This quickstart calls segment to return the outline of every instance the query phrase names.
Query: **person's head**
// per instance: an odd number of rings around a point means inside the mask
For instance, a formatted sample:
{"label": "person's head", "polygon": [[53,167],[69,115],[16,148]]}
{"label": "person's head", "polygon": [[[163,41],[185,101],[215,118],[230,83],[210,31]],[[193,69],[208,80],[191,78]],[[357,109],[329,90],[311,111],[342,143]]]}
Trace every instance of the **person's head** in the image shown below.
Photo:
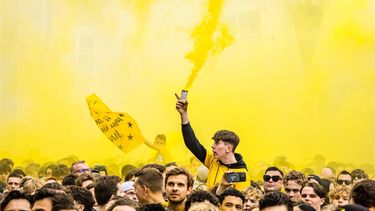
{"label": "person's head", "polygon": [[306,180],[305,175],[301,172],[294,170],[292,170],[286,174],[283,180],[284,188],[286,193],[293,203],[295,205],[299,204],[302,200],[300,190],[301,192],[302,187],[304,187],[307,181]]}
{"label": "person's head", "polygon": [[166,144],[166,136],[163,134],[158,134],[155,138],[154,143],[155,145],[160,146],[165,146]]}
{"label": "person's head", "polygon": [[227,188],[219,197],[220,206],[220,210],[223,211],[228,211],[243,210],[245,199],[245,198],[244,194],[237,190],[233,188]]}
{"label": "person's head", "polygon": [[338,185],[340,185],[348,187],[350,190],[352,186],[352,179],[351,175],[348,171],[344,170],[340,172],[338,176],[336,181]]}
{"label": "person's head", "polygon": [[352,182],[353,180],[353,185],[363,180],[364,180],[368,179],[368,175],[364,170],[360,169],[355,169],[349,174],[351,174]]}
{"label": "person's head", "polygon": [[76,175],[70,174],[66,176],[65,176],[62,181],[62,185],[65,186],[75,185],[75,181],[77,177]]}
{"label": "person's head", "polygon": [[20,188],[21,192],[31,195],[39,188],[40,188],[41,184],[37,182],[34,178],[30,176],[25,176],[27,177],[23,177],[20,184]]}
{"label": "person's head", "polygon": [[227,130],[220,130],[216,132],[212,138],[214,140],[214,144],[212,146],[213,153],[216,159],[223,160],[221,159],[226,158],[227,155],[233,154],[240,141],[238,135],[231,131]]}
{"label": "person's head", "polygon": [[334,184],[330,179],[322,178],[321,179],[321,184],[324,189],[325,189],[326,193],[327,193],[332,190],[334,189]]}
{"label": "person's head", "polygon": [[20,175],[22,177],[26,176],[26,174],[21,168],[17,168],[13,170],[12,173]]}
{"label": "person's head", "polygon": [[314,174],[311,174],[307,176],[307,182],[310,183],[314,183],[321,184],[321,181],[320,177]]}
{"label": "person's head", "polygon": [[185,203],[185,211],[188,211],[190,207],[191,207],[196,203],[200,203],[207,202],[219,208],[220,202],[219,204],[219,199],[213,194],[207,191],[201,190],[194,190],[187,198],[186,202]]}
{"label": "person's head", "polygon": [[176,162],[170,162],[165,164],[166,169],[166,173],[167,172],[179,166],[177,164]]}
{"label": "person's head", "polygon": [[6,184],[7,180],[7,179],[9,175],[11,172],[11,167],[9,165],[2,163],[4,164],[0,164],[0,181],[5,182]]}
{"label": "person's head", "polygon": [[132,200],[136,202],[138,202],[138,199],[135,193],[135,191],[134,182],[131,181],[127,181],[123,183],[120,186],[120,190],[122,194],[122,196],[123,196]]}
{"label": "person's head", "polygon": [[148,168],[153,168],[157,170],[161,173],[163,174],[166,170],[166,167],[163,165],[155,163],[149,163],[151,164],[147,164],[142,167],[141,170]]}
{"label": "person's head", "polygon": [[285,194],[281,192],[277,191],[273,191],[265,194],[263,198],[259,201],[259,207],[260,211],[292,211],[293,209],[293,204],[289,197]]}
{"label": "person's head", "polygon": [[18,190],[20,188],[20,184],[22,179],[22,176],[16,173],[13,173],[9,174],[9,175],[7,179],[8,189],[11,190]]}
{"label": "person's head", "polygon": [[337,209],[334,211],[369,211],[369,209],[363,206],[355,204],[347,204],[349,205],[345,205],[340,208],[341,209]]}
{"label": "person's head", "polygon": [[340,207],[349,203],[349,199],[350,191],[347,187],[343,186],[339,186],[333,189],[333,190],[328,193],[331,204],[333,204],[334,208]]}
{"label": "person's head", "polygon": [[136,175],[138,171],[140,171],[139,169],[136,169],[132,170],[125,175],[124,181],[131,181],[135,182],[136,177],[134,176]]}
{"label": "person's head", "polygon": [[65,191],[72,196],[79,211],[92,211],[95,201],[93,196],[91,192],[85,188],[80,187],[76,186],[68,186]]}
{"label": "person's head", "polygon": [[75,210],[74,202],[73,198],[69,195],[61,191],[52,190],[47,188],[41,188],[36,191],[34,195],[34,203],[32,207],[32,211],[51,211],[70,210]]}
{"label": "person's head", "polygon": [[167,172],[165,180],[165,187],[166,193],[169,203],[178,204],[183,203],[192,190],[194,181],[193,177],[186,169],[179,167],[177,167]]}
{"label": "person's head", "polygon": [[108,174],[106,166],[102,165],[95,165],[93,169],[93,171],[95,171],[100,172],[98,173],[102,176],[104,176],[108,175]]}
{"label": "person's head", "polygon": [[301,189],[301,193],[302,201],[306,204],[311,206],[318,211],[324,203],[326,194],[324,188],[320,185],[316,183],[308,183]]}
{"label": "person's head", "polygon": [[334,179],[335,176],[333,170],[331,168],[327,167],[326,167],[324,168],[323,168],[320,174],[321,179],[322,178],[329,179]]}
{"label": "person's head", "polygon": [[84,160],[79,160],[73,163],[72,164],[70,168],[70,173],[75,175],[78,176],[86,172],[91,172],[91,170],[89,166],[88,166]]}
{"label": "person's head", "polygon": [[[123,166],[121,170],[122,179],[123,178],[125,178],[127,174],[133,170],[138,169],[133,165],[127,164]],[[124,179],[124,181],[129,181],[125,179]]]}
{"label": "person's head", "polygon": [[94,179],[92,175],[89,173],[85,173],[80,175],[76,178],[75,183],[75,185],[81,187],[86,188],[87,185],[92,184],[94,183]]}
{"label": "person's head", "polygon": [[373,180],[364,180],[355,184],[352,189],[350,195],[351,200],[356,204],[358,204],[368,208],[375,208],[375,181]]}
{"label": "person's head", "polygon": [[8,193],[2,201],[1,204],[1,211],[30,211],[31,209],[31,204],[32,202],[31,197],[17,190],[13,190]]}
{"label": "person's head", "polygon": [[137,211],[166,211],[166,210],[163,206],[162,204],[158,203],[153,203],[151,204],[145,204],[138,208]]}
{"label": "person's head", "polygon": [[134,185],[137,198],[141,204],[147,204],[149,203],[150,195],[157,194],[161,194],[162,196],[163,184],[163,175],[157,170],[153,168],[147,168],[140,170],[136,175],[137,178]]}
{"label": "person's head", "polygon": [[219,208],[215,205],[214,205],[207,201],[203,201],[205,202],[196,202],[191,205],[188,211],[219,211]]}
{"label": "person's head", "polygon": [[264,188],[265,192],[278,191],[279,191],[282,189],[283,185],[283,178],[284,174],[283,173],[279,168],[275,167],[270,167],[268,168],[267,168],[263,177],[264,183]]}
{"label": "person's head", "polygon": [[130,199],[126,198],[121,198],[116,200],[105,210],[108,211],[137,211],[135,210],[139,207],[138,203]]}
{"label": "person's head", "polygon": [[244,208],[244,209],[242,210],[247,211],[251,210],[259,206],[259,201],[262,197],[263,199],[263,194],[261,190],[257,188],[251,186],[247,188],[243,191],[245,197]]}
{"label": "person's head", "polygon": [[56,164],[58,165],[54,165],[52,169],[52,177],[56,178],[57,180],[57,181],[61,182],[64,177],[69,174],[69,169],[66,165],[62,164]]}
{"label": "person's head", "polygon": [[121,180],[118,176],[102,176],[104,177],[99,177],[99,179],[95,182],[94,187],[94,191],[96,200],[99,206],[103,206],[103,205],[107,204],[111,197],[116,196],[118,191],[119,191],[119,184]]}

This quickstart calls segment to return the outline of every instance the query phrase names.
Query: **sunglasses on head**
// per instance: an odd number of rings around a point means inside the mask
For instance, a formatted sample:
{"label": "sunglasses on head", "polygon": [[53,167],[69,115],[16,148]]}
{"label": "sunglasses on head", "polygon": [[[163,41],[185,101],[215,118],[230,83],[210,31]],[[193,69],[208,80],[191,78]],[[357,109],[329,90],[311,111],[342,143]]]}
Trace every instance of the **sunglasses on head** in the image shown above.
{"label": "sunglasses on head", "polygon": [[263,178],[264,181],[267,182],[268,182],[271,178],[273,182],[276,182],[280,180],[281,179],[283,179],[279,176],[275,175],[276,176],[264,175]]}
{"label": "sunglasses on head", "polygon": [[365,177],[361,175],[355,175],[354,174],[353,179],[357,179],[360,180],[365,179]]}
{"label": "sunglasses on head", "polygon": [[341,185],[345,184],[346,185],[350,185],[352,182],[349,180],[337,180],[337,184]]}

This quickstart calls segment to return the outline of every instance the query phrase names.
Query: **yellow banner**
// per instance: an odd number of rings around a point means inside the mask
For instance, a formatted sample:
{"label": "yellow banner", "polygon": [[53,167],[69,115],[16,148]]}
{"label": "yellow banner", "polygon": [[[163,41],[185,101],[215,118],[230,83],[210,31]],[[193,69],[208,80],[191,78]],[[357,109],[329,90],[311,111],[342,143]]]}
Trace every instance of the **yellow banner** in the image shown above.
{"label": "yellow banner", "polygon": [[136,122],[129,114],[122,112],[112,112],[95,94],[91,94],[91,95],[87,97],[87,102],[89,107],[90,113],[96,124],[99,128],[113,144],[114,144],[121,150],[126,153],[137,147],[145,142],[140,130]]}

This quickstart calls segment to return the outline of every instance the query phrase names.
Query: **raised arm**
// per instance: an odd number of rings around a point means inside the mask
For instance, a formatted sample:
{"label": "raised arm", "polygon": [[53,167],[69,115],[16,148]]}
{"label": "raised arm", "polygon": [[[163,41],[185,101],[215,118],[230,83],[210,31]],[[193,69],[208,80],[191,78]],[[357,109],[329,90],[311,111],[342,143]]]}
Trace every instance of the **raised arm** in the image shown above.
{"label": "raised arm", "polygon": [[201,145],[199,141],[196,137],[192,128],[189,122],[188,113],[187,111],[188,103],[186,100],[180,100],[180,99],[176,93],[176,96],[178,100],[176,104],[176,109],[179,113],[181,118],[182,130],[184,141],[185,144],[190,151],[203,163],[205,162],[206,154],[207,152],[205,148]]}

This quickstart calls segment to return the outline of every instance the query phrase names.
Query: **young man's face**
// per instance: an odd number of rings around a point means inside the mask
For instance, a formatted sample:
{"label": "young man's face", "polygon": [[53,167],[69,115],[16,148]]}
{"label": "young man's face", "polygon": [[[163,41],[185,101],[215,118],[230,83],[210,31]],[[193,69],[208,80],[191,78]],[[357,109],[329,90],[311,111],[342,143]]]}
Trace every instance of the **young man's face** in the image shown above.
{"label": "young man's face", "polygon": [[156,138],[154,142],[155,145],[160,146],[165,146],[165,140],[158,138]]}
{"label": "young man's face", "polygon": [[279,171],[275,171],[271,170],[272,171],[267,171],[264,176],[264,186],[265,192],[279,191],[281,190],[283,186],[282,181],[283,178],[280,172]]}
{"label": "young man's face", "polygon": [[136,181],[134,184],[135,192],[136,196],[138,199],[139,203],[144,204],[148,203],[147,202],[147,197],[145,193],[145,187],[143,187]]}
{"label": "young man's face", "polygon": [[304,203],[313,207],[314,209],[319,210],[320,210],[321,205],[324,203],[324,198],[321,198],[315,193],[313,188],[311,187],[304,187],[301,192],[301,196]]}
{"label": "young man's face", "polygon": [[10,201],[4,209],[4,211],[30,211],[30,202],[28,200],[24,199],[14,199]]}
{"label": "young man's face", "polygon": [[234,211],[239,210],[239,211],[243,209],[243,203],[244,203],[240,197],[238,197],[229,195],[225,197],[220,207],[220,210],[223,211]]}
{"label": "young man's face", "polygon": [[231,145],[225,143],[224,141],[220,140],[214,140],[214,144],[212,145],[212,149],[214,157],[219,160],[225,158],[226,154],[231,150],[229,146]]}
{"label": "young man's face", "polygon": [[9,177],[8,180],[8,186],[9,190],[18,190],[20,187],[21,178],[15,177]]}
{"label": "young man's face", "polygon": [[178,175],[173,175],[169,176],[165,186],[166,193],[168,198],[168,201],[177,204],[182,203],[190,193],[191,191],[191,187],[188,187],[187,182],[188,179],[186,175],[182,174]]}
{"label": "young man's face", "polygon": [[298,184],[295,180],[289,180],[285,186],[285,191],[286,193],[293,203],[294,204],[299,204],[302,200],[301,196],[300,191],[302,187],[302,186]]}
{"label": "young man's face", "polygon": [[346,174],[341,174],[338,176],[337,183],[340,185],[348,187],[350,190],[352,186],[352,179],[350,175]]}
{"label": "young man's face", "polygon": [[335,208],[343,206],[349,204],[349,196],[345,194],[338,194],[333,197],[332,204],[333,204]]}

